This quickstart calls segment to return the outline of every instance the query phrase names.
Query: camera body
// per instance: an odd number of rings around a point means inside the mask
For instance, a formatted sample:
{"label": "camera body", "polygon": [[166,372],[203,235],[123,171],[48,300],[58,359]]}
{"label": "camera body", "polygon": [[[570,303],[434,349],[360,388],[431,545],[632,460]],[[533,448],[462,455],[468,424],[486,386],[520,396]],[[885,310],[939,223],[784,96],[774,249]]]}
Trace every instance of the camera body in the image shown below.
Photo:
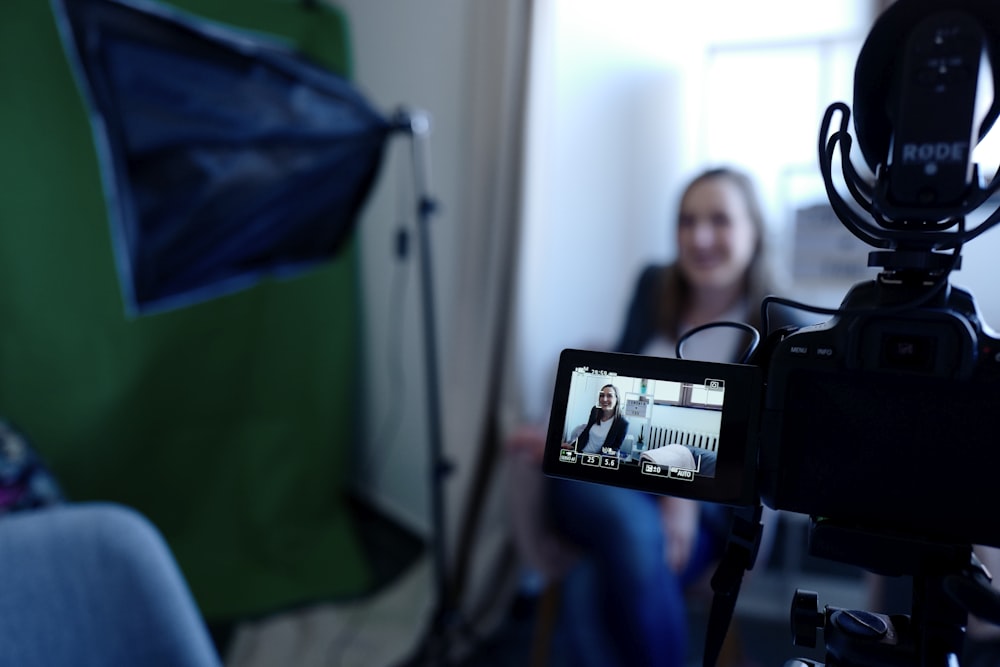
{"label": "camera body", "polygon": [[[843,300],[841,313],[821,324],[779,331],[766,339],[750,364],[729,364],[566,349],[560,359],[543,467],[546,474],[737,506],[750,506],[762,502],[772,508],[820,517],[873,532],[940,543],[974,543],[1000,546],[1000,522],[984,520],[982,510],[995,506],[1000,453],[1000,341],[983,325],[971,293],[953,286],[941,291],[935,302],[911,309],[899,307],[930,287],[924,284],[907,284],[883,274],[876,280],[856,284]],[[617,386],[632,443],[589,455],[567,448],[567,439],[584,423],[599,388],[607,383]],[[709,395],[715,387],[717,400],[684,398],[685,391]],[[681,445],[694,453],[692,459],[676,457]],[[702,417],[702,413],[715,417],[714,425]]]}
{"label": "camera body", "polygon": [[759,361],[767,370],[759,438],[759,486],[763,502],[771,507],[826,518],[888,534],[911,536],[935,542],[1000,545],[1000,522],[983,520],[983,508],[995,506],[1000,438],[1000,341],[983,325],[970,292],[953,287],[942,290],[936,301],[916,309],[893,308],[929,287],[890,281],[884,273],[876,280],[856,285],[843,300],[842,313],[821,324],[803,328],[764,345]]}

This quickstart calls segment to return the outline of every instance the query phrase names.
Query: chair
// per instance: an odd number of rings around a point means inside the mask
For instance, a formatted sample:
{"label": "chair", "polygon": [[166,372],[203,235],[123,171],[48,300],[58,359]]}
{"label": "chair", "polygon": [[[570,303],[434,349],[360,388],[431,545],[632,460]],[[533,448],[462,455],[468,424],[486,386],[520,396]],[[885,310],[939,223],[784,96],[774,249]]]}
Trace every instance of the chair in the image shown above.
{"label": "chair", "polygon": [[6,578],[0,598],[0,650],[4,663],[21,667],[61,666],[88,667],[142,666],[147,667],[218,667],[221,663],[199,611],[164,539],[148,520],[133,510],[111,503],[64,504],[0,516],[0,570]]}
{"label": "chair", "polygon": [[532,428],[526,427],[516,431],[505,442],[508,489],[512,536],[520,558],[525,565],[538,575],[542,583],[536,615],[530,654],[530,667],[545,667],[549,660],[551,641],[555,629],[562,596],[561,581],[578,559],[577,549],[546,527],[542,510],[544,491],[543,479],[540,469],[540,448],[544,446],[544,434]]}
{"label": "chair", "polygon": [[[544,446],[545,434],[535,427],[523,427],[514,431],[505,441],[511,524],[513,539],[523,563],[541,577],[542,584],[531,647],[530,667],[545,667],[549,664],[550,648],[563,595],[562,581],[579,557],[577,550],[549,528],[545,521],[543,479],[541,472],[541,453]],[[739,664],[745,659],[737,619],[734,618],[717,664],[721,666]],[[689,599],[707,610],[712,596],[710,581],[712,572],[708,572],[687,591]],[[776,513],[765,508],[768,518],[757,562],[767,562],[775,535]]]}

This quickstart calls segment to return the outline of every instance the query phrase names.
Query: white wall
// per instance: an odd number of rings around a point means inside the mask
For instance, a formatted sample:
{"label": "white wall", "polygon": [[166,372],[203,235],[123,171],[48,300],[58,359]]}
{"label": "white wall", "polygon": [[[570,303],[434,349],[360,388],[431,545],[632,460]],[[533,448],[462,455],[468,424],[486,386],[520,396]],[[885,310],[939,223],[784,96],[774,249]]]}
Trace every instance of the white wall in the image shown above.
{"label": "white wall", "polygon": [[684,30],[679,2],[659,3],[625,0],[611,5],[595,0],[539,1],[534,48],[525,187],[525,222],[519,294],[519,338],[524,342],[520,359],[525,417],[537,420],[546,418],[557,354],[565,347],[606,347],[614,343],[633,282],[642,263],[665,259],[673,248],[666,221],[673,205],[674,186],[694,163],[694,145],[683,140],[697,125],[698,84],[688,65],[701,60],[692,31]]}
{"label": "white wall", "polygon": [[706,433],[716,435],[720,434],[722,411],[699,409],[679,406],[663,405],[654,405],[650,422],[651,426],[665,427],[702,434]]}
{"label": "white wall", "polygon": [[[409,141],[401,136],[393,139],[375,190],[359,225],[362,266],[361,277],[364,312],[366,430],[367,451],[361,451],[355,485],[384,509],[421,530],[429,528],[427,393],[423,329],[424,304],[419,291],[420,273],[418,239],[414,232],[413,191]],[[375,106],[388,114],[401,105],[426,110],[431,118],[431,189],[440,206],[430,225],[437,322],[450,321],[451,300],[444,298],[454,280],[456,245],[464,221],[458,215],[464,182],[461,146],[466,125],[464,88],[469,48],[466,26],[469,19],[469,4],[463,0],[337,0],[336,4],[346,12],[350,24],[355,82]],[[396,232],[402,222],[411,232],[409,257],[402,265],[394,254]],[[439,329],[438,354],[445,355],[451,343],[449,331]]]}

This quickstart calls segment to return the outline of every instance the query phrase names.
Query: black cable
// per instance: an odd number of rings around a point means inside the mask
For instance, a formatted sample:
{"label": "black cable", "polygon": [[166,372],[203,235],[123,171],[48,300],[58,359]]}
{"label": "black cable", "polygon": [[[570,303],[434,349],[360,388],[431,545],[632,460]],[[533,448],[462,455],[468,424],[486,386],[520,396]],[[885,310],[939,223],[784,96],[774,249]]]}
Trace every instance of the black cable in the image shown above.
{"label": "black cable", "polygon": [[703,331],[714,328],[733,328],[738,329],[750,334],[751,338],[750,342],[746,347],[744,353],[737,358],[737,363],[745,363],[749,360],[759,343],[760,339],[760,334],[757,329],[750,325],[742,322],[730,321],[720,321],[706,324],[696,327],[688,331],[678,338],[675,348],[675,356],[679,359],[683,359],[683,346],[686,341],[694,335]]}

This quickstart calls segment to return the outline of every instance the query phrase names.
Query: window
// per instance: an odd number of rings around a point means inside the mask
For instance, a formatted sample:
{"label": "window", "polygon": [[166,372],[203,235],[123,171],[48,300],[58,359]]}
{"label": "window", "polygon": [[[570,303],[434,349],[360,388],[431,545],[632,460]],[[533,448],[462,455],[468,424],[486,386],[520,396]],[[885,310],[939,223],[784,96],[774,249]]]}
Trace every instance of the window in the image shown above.
{"label": "window", "polygon": [[644,264],[673,257],[672,216],[681,184],[697,167],[723,161],[747,167],[756,175],[768,199],[777,238],[790,225],[780,214],[792,194],[805,199],[813,185],[808,177],[796,177],[816,166],[815,146],[823,111],[831,100],[850,100],[853,61],[871,23],[872,0],[847,0],[827,6],[795,0],[703,0],[695,3],[672,0],[537,0],[525,178],[525,224],[519,280],[520,371],[527,414],[543,420],[547,413],[556,359],[564,347],[606,348],[615,344],[635,280]]}

